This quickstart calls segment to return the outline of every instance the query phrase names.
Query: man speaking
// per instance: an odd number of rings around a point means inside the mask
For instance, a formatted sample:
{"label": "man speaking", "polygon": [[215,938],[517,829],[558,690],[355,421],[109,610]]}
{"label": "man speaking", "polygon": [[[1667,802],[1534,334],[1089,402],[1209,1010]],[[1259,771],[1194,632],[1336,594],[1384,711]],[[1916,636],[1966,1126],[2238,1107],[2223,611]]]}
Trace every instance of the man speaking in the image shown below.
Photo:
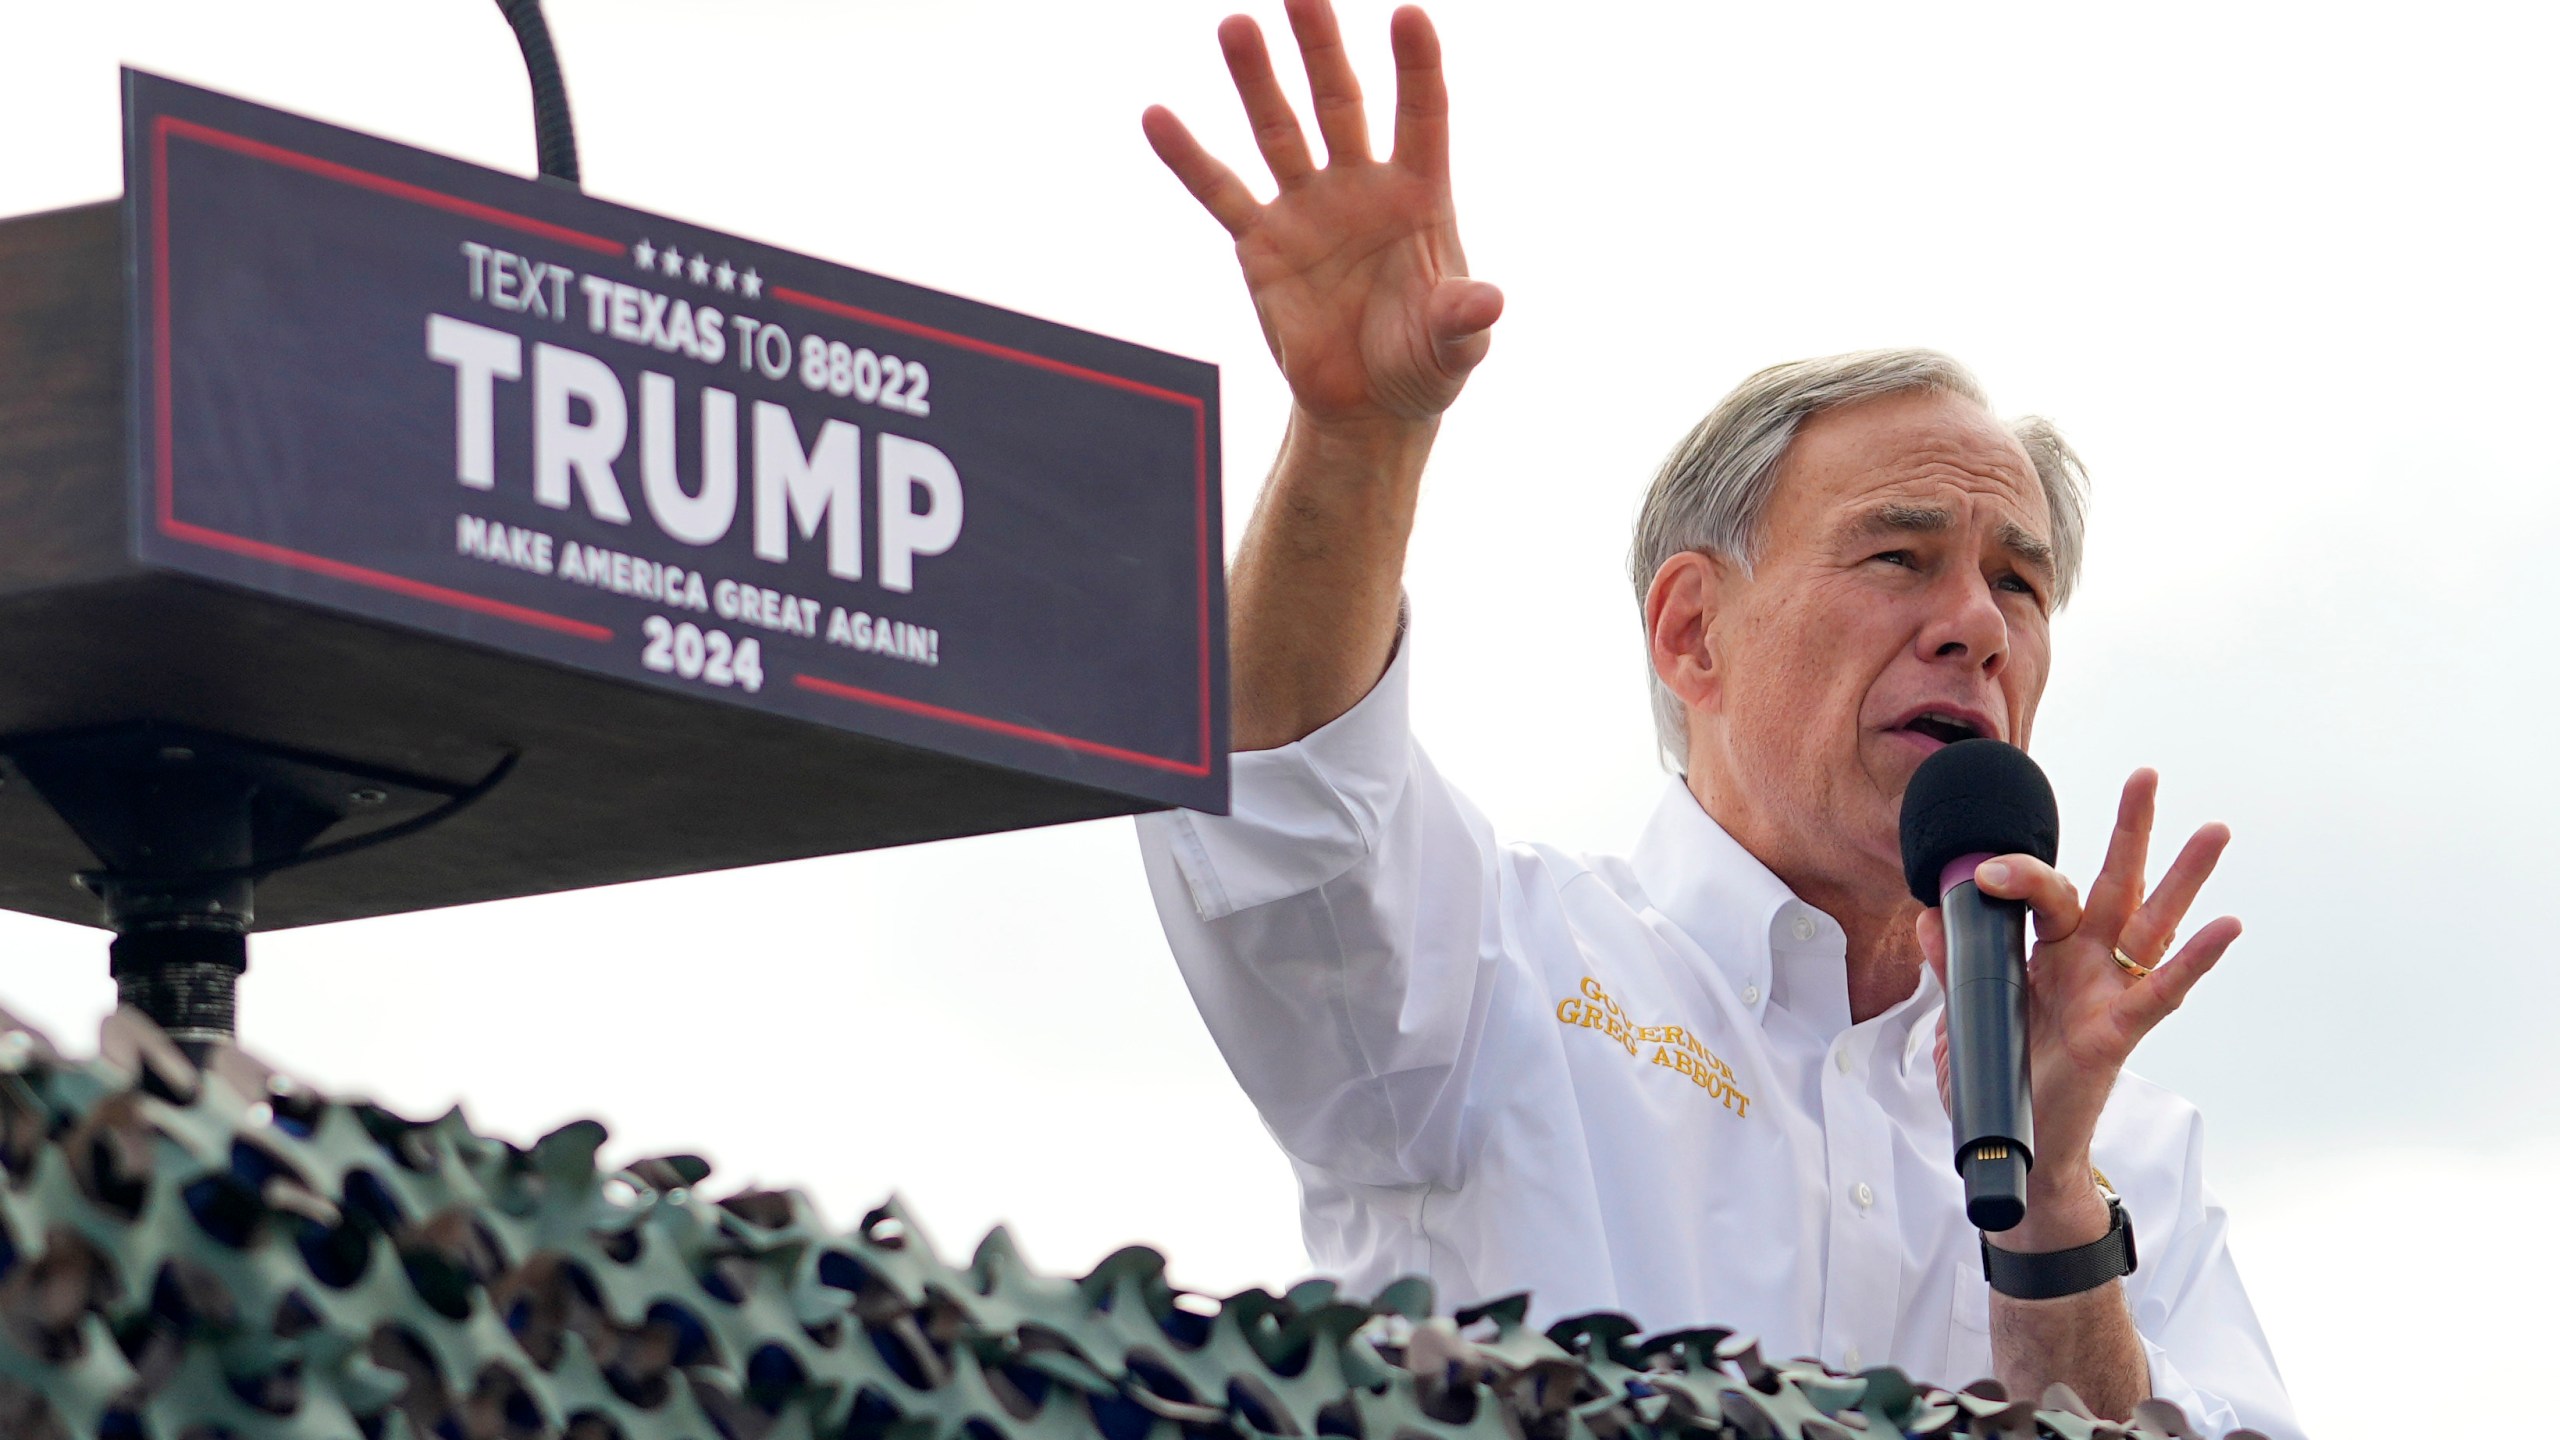
{"label": "man speaking", "polygon": [[2036,1143],[2024,1223],[1999,1234],[1988,1281],[1981,1235],[1966,1223],[1943,1094],[1943,931],[1905,885],[1896,830],[1902,791],[1924,757],[1968,736],[2026,744],[2049,665],[2049,615],[2068,597],[2082,554],[2080,464],[2050,425],[1996,420],[1967,372],[1931,351],[1872,352],[1778,366],[1745,380],[1674,450],[1646,498],[1632,550],[1660,736],[1682,773],[1626,860],[1507,843],[1430,764],[1406,726],[1408,676],[1428,638],[1404,630],[1399,581],[1421,474],[1441,415],[1487,350],[1502,296],[1466,273],[1446,178],[1447,108],[1435,34],[1419,9],[1394,15],[1397,98],[1392,157],[1374,159],[1359,89],[1325,0],[1289,0],[1327,155],[1319,166],[1250,19],[1227,20],[1219,38],[1278,194],[1266,205],[1161,107],[1144,118],[1155,151],[1228,232],[1294,405],[1285,441],[1230,574],[1235,813],[1147,816],[1141,842],[1172,949],[1219,1045],[1299,1174],[1312,1258],[1356,1286],[1426,1274],[1449,1302],[1528,1290],[1545,1316],[1613,1308],[1656,1328],[1715,1321],[1848,1370],[1886,1363],[1954,1384],[1990,1372],[2027,1398],[2060,1380],[2112,1418],[2155,1392],[2211,1428],[2298,1432],[2202,1180],[2196,1112],[2121,1067],[2239,935],[2228,917],[2178,933],[2228,834],[2204,828],[2146,890],[2154,775],[2127,783],[2104,866],[2085,896],[2041,861],[2010,855],[1980,867],[1978,885],[2033,912],[2029,1004]]}

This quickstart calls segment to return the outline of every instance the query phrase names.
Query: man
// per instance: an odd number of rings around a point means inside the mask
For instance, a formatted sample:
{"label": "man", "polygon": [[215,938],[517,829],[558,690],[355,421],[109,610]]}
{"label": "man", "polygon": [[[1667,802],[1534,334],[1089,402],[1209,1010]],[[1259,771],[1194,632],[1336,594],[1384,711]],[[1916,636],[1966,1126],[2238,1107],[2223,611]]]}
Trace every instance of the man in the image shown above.
{"label": "man", "polygon": [[1264,205],[1161,107],[1144,117],[1156,153],[1228,231],[1294,404],[1286,439],[1231,572],[1235,814],[1148,816],[1141,839],[1171,944],[1217,1041],[1299,1173],[1313,1257],[1358,1286],[1421,1272],[1452,1302],[1528,1289],[1544,1315],[1622,1309],[1650,1326],[1738,1323],[1775,1351],[1959,1382],[1990,1371],[2028,1397],[2059,1380],[2111,1417],[2156,1392],[2211,1428],[2297,1432],[2201,1178],[2196,1113],[2121,1066],[2239,935],[2228,917],[2175,939],[2228,834],[2209,825],[2145,891],[2155,776],[2128,782],[2105,864],[2087,895],[2029,856],[1982,866],[1982,888],[2032,908],[2031,1017],[2038,1145],[2025,1223],[1996,1237],[1994,1294],[1978,1233],[1965,1226],[1943,1098],[1943,934],[1903,886],[1896,829],[1901,791],[1924,756],[1968,734],[2027,743],[2049,663],[2048,615],[2068,596],[2082,548],[2079,463],[2048,425],[1998,423],[1961,367],[1929,351],[1878,352],[1778,367],[1746,381],[1673,454],[1646,501],[1633,554],[1663,742],[1682,772],[1628,861],[1501,844],[1409,738],[1400,575],[1419,479],[1439,418],[1487,350],[1501,294],[1467,275],[1446,184],[1446,99],[1432,27],[1410,7],[1391,22],[1398,95],[1392,158],[1373,160],[1358,86],[1325,0],[1288,0],[1328,158],[1318,167],[1250,19],[1229,19],[1219,37],[1278,196]]}

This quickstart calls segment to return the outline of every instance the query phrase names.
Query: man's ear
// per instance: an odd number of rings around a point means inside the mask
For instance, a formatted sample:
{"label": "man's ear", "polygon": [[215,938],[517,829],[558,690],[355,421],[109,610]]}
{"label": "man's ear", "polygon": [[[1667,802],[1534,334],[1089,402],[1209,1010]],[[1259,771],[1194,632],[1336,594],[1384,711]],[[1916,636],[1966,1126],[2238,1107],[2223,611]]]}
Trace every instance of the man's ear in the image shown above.
{"label": "man's ear", "polygon": [[1648,588],[1645,610],[1652,666],[1665,685],[1690,709],[1707,704],[1722,680],[1712,634],[1726,579],[1724,565],[1709,553],[1692,551],[1674,555],[1659,567]]}

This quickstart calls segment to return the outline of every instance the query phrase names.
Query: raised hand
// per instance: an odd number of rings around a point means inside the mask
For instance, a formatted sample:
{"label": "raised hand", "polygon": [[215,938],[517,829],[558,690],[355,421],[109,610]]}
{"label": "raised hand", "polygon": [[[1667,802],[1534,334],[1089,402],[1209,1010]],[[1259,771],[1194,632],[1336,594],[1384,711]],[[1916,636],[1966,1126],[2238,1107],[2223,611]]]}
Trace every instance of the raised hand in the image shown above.
{"label": "raised hand", "polygon": [[[2225,826],[2207,825],[2190,838],[2155,890],[2146,891],[2145,871],[2158,782],[2156,773],[2144,768],[2127,780],[2105,861],[2084,905],[2070,881],[2032,856],[2009,855],[1984,863],[1975,877],[1984,893],[2025,902],[2034,916],[2036,943],[2029,962],[2029,1037],[2036,1137],[2028,1221],[1995,1242],[2020,1251],[2056,1250],[2097,1238],[2105,1230],[2105,1213],[2088,1175],[2089,1143],[2116,1076],[2139,1041],[2174,1011],[2241,933],[2240,921],[2227,915],[2202,925],[2171,958],[2176,933],[2230,838]],[[1919,935],[1925,958],[1944,983],[1946,958],[1942,914],[1931,908],[1921,916]],[[1943,1023],[1937,1053],[1942,1092],[1947,1077]],[[2135,975],[2115,958],[2118,951],[2152,973]]]}
{"label": "raised hand", "polygon": [[[2033,856],[2009,855],[1985,862],[1975,873],[1983,892],[2028,904],[2038,938],[2028,963],[2029,1049],[2035,1105],[2035,1145],[2024,1222],[1990,1242],[2021,1254],[2050,1253],[2088,1244],[2106,1234],[2110,1218],[2092,1177],[2089,1147],[2101,1112],[2123,1064],[2137,1043],[2179,1006],[2240,935],[2239,921],[2227,916],[2205,923],[2170,957],[2178,929],[2229,840],[2227,828],[2207,824],[2190,838],[2155,889],[2146,893],[2145,871],[2157,786],[2157,774],[2140,769],[2127,782],[2104,864],[2085,905],[2067,879]],[[2015,1393],[2038,1394],[2055,1381],[2066,1383],[2100,1416],[2125,1417],[2151,1386],[2143,1346],[2119,1286],[2108,1285],[2057,1299],[2029,1301],[1994,1295],[1991,1312],[1995,1373]],[[1924,910],[1918,934],[1927,961],[1944,984],[1946,960],[1942,914]],[[1943,1017],[1937,1043],[1942,1098],[1948,1078]]]}
{"label": "raised hand", "polygon": [[1394,145],[1390,159],[1374,160],[1361,92],[1328,0],[1289,0],[1287,12],[1304,61],[1327,158],[1321,168],[1280,85],[1258,26],[1247,16],[1232,16],[1218,28],[1225,59],[1279,193],[1261,204],[1235,172],[1208,153],[1169,109],[1152,106],[1143,117],[1144,131],[1158,156],[1231,236],[1265,335],[1304,421],[1325,429],[1431,421],[1450,405],[1487,348],[1503,299],[1495,287],[1467,277],[1448,182],[1447,100],[1436,33],[1421,9],[1405,6],[1392,16],[1391,36],[1398,77]]}

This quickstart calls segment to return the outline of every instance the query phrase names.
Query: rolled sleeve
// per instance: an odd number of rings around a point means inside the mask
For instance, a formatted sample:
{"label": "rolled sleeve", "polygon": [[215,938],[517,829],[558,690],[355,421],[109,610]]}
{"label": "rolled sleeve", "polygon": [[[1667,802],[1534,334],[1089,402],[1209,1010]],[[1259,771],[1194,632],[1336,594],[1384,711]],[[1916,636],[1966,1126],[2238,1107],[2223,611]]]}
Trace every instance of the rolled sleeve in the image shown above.
{"label": "rolled sleeve", "polygon": [[1231,760],[1231,813],[1223,817],[1177,810],[1139,817],[1141,842],[1160,847],[1172,858],[1199,918],[1212,920],[1320,888],[1375,853],[1383,824],[1410,775],[1409,642],[1400,634],[1394,656],[1379,682],[1350,710],[1298,742],[1268,750],[1236,753]]}
{"label": "rolled sleeve", "polygon": [[2194,1107],[2130,1073],[2119,1080],[2119,1094],[2137,1103],[2110,1107],[2101,1129],[2116,1120],[2125,1160],[2148,1151],[2151,1164],[2127,1164],[2124,1202],[2135,1224],[2141,1264],[2126,1283],[2132,1315],[2148,1361],[2153,1394],[2178,1406],[2202,1434],[2218,1436],[2243,1427],[2277,1440],[2300,1440],[2303,1434],[2228,1245],[2229,1217],[2202,1179],[2202,1121]]}
{"label": "rolled sleeve", "polygon": [[1461,1169],[1463,1099],[1486,1020],[1485,997],[1507,954],[1500,948],[1498,846],[1484,820],[1433,768],[1409,735],[1406,698],[1413,647],[1406,636],[1374,689],[1347,713],[1293,745],[1235,756],[1232,812],[1222,817],[1179,812],[1142,817],[1137,831],[1160,918],[1181,974],[1228,1065],[1285,1151],[1341,1180],[1380,1187],[1449,1182]]}
{"label": "rolled sleeve", "polygon": [[[2163,1347],[2146,1336],[2141,1336],[2150,1378],[2151,1395],[2176,1405],[2190,1423],[2206,1436],[2221,1437],[2244,1425],[2227,1400],[2199,1389],[2185,1378]],[[2265,1426],[2251,1426],[2271,1435],[2271,1440],[2297,1440],[2288,1432],[2265,1432]]]}

